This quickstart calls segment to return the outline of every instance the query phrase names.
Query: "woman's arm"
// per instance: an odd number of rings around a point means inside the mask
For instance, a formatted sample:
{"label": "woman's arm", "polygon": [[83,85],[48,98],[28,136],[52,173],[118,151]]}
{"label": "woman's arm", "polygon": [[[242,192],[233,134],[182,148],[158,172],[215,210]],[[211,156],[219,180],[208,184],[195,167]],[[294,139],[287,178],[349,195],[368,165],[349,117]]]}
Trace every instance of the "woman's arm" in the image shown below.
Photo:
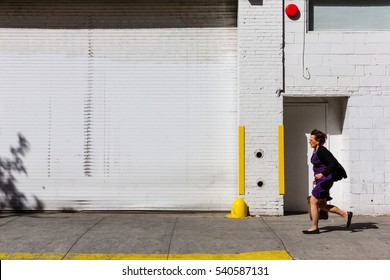
{"label": "woman's arm", "polygon": [[317,152],[318,157],[322,163],[326,165],[327,167],[324,172],[321,173],[325,176],[329,176],[328,175],[335,171],[338,165],[339,164],[337,160],[330,151],[326,148],[322,146],[320,146]]}

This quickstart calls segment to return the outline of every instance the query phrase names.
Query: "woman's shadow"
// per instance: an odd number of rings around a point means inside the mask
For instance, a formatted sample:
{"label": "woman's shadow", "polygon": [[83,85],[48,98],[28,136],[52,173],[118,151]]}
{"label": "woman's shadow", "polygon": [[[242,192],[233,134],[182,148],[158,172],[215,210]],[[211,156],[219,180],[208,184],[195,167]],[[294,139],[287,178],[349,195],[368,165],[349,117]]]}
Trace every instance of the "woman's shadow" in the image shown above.
{"label": "woman's shadow", "polygon": [[349,228],[337,226],[329,226],[321,227],[321,233],[323,233],[335,231],[346,231],[357,232],[361,232],[365,230],[374,229],[379,229],[379,226],[378,228],[377,223],[369,222],[366,222],[362,223],[352,223],[350,227]]}

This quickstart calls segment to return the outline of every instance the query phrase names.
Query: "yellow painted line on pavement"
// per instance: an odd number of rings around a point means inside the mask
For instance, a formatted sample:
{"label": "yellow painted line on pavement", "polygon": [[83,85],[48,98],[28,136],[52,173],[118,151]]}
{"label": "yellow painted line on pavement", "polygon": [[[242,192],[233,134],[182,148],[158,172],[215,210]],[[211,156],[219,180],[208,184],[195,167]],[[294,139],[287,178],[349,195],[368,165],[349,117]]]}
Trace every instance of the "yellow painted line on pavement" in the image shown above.
{"label": "yellow painted line on pavement", "polygon": [[233,254],[173,254],[169,255],[169,260],[292,260],[292,258],[284,249],[279,251],[271,251],[253,252],[249,252]]}
{"label": "yellow painted line on pavement", "polygon": [[167,254],[82,254],[72,253],[67,255],[65,259],[68,260],[167,260]]}
{"label": "yellow painted line on pavement", "polygon": [[[285,250],[274,250],[272,251],[248,252],[233,254],[159,254],[92,254],[71,253],[65,256],[65,260],[292,260],[292,258]],[[0,253],[0,260],[61,260],[64,256],[64,254],[36,253],[29,253],[18,252],[14,253]]]}
{"label": "yellow painted line on pavement", "polygon": [[64,255],[65,254],[49,253],[31,253],[19,252],[15,252],[13,253],[0,253],[0,260],[61,260]]}

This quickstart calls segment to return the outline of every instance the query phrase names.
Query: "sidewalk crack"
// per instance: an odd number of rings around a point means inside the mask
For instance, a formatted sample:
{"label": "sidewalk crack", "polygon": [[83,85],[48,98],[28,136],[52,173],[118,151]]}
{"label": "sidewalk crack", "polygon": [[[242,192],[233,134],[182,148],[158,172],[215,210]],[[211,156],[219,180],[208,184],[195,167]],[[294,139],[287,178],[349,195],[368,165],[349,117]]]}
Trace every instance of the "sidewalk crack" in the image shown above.
{"label": "sidewalk crack", "polygon": [[65,254],[62,258],[63,261],[78,242],[81,238],[82,238],[97,225],[105,219],[107,217],[104,217],[102,218],[93,225],[83,234],[77,239],[71,247]]}
{"label": "sidewalk crack", "polygon": [[276,232],[271,226],[272,225],[268,224],[266,220],[261,216],[260,217],[262,220],[277,237],[281,243],[284,249],[288,254],[289,255],[294,259],[293,257],[287,248],[284,242]]}
{"label": "sidewalk crack", "polygon": [[14,217],[14,218],[9,220],[2,224],[0,224],[0,227],[2,227],[16,220],[17,219],[21,218],[21,216],[16,216],[18,217]]}
{"label": "sidewalk crack", "polygon": [[167,256],[167,260],[169,259],[171,247],[173,237],[177,223],[178,217],[176,217],[175,220],[173,228],[171,234],[169,243],[168,248]]}

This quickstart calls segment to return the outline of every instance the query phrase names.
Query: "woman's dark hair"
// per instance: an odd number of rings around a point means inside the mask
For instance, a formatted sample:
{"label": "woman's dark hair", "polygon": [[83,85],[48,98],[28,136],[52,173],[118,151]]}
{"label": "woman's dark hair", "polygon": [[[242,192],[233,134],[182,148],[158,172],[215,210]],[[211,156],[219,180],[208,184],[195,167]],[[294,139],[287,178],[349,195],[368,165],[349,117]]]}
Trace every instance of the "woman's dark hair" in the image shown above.
{"label": "woman's dark hair", "polygon": [[320,146],[324,145],[325,142],[327,138],[327,135],[321,131],[320,131],[316,129],[314,129],[311,133],[311,135],[314,135],[316,141],[318,141]]}

